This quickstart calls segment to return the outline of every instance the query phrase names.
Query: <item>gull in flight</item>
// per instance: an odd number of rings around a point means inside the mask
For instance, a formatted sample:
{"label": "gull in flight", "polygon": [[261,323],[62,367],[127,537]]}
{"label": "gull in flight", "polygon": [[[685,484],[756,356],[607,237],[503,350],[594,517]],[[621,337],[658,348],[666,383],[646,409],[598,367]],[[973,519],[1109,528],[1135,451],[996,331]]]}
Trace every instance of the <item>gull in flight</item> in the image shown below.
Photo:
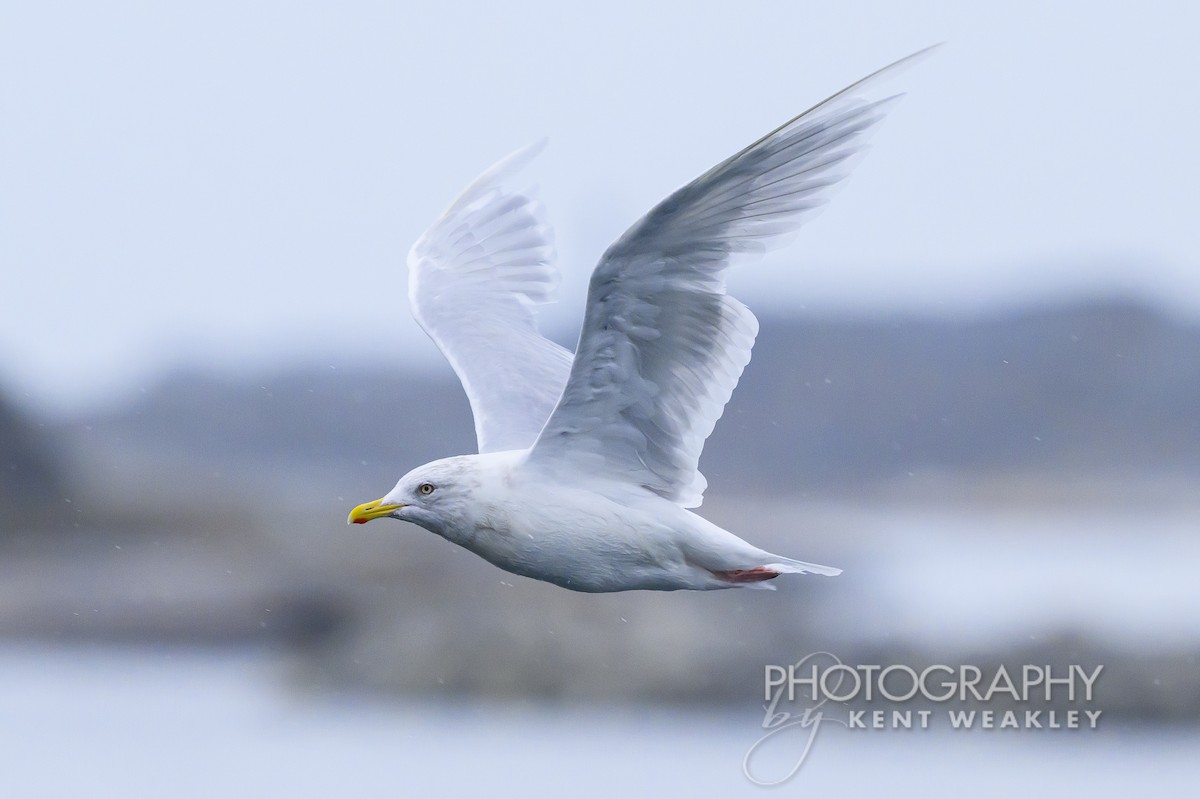
{"label": "gull in flight", "polygon": [[413,522],[508,571],[583,592],[774,587],[764,582],[786,573],[840,574],[840,570],[766,552],[687,509],[700,505],[706,481],[697,469],[701,451],[747,364],[759,325],[752,312],[725,292],[725,270],[742,255],[757,253],[801,225],[847,174],[865,140],[899,96],[872,97],[876,78],[921,55],[923,50],[861,80],[789,121],[665,198],[604,252],[590,279],[582,331],[574,354],[539,334],[534,317],[539,307],[553,300],[558,275],[542,208],[531,195],[506,191],[504,181],[536,155],[539,145],[511,154],[477,179],[416,242],[408,256],[410,305],[417,321],[445,355],[465,389],[473,414],[479,452],[430,462],[407,473],[383,498],[354,507],[347,520],[354,524],[387,517]]}

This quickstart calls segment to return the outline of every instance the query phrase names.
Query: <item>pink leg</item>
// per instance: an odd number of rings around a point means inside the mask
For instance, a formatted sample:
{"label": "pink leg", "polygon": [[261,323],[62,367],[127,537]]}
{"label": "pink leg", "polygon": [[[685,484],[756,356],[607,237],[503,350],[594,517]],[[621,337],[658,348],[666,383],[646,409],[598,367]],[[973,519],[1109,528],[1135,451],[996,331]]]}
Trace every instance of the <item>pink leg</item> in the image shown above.
{"label": "pink leg", "polygon": [[723,580],[733,583],[741,583],[758,582],[773,579],[781,573],[765,567],[756,567],[752,569],[713,571],[714,575]]}

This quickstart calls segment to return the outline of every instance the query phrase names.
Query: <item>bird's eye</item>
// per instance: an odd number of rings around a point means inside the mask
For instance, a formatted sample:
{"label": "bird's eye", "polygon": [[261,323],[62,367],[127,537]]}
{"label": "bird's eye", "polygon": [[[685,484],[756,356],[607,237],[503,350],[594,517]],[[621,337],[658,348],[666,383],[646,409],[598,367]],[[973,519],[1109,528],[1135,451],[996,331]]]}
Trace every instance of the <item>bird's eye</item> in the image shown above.
{"label": "bird's eye", "polygon": [[418,492],[422,495],[427,495],[432,494],[436,487],[432,484],[427,482],[419,485]]}

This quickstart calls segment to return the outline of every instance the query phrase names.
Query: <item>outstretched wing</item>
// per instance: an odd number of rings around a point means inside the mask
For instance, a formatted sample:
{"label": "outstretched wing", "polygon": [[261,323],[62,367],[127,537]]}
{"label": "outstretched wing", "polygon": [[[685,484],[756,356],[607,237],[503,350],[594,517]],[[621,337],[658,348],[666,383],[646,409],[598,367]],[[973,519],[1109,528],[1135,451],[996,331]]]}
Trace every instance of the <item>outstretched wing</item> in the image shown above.
{"label": "outstretched wing", "polygon": [[535,440],[564,388],[573,355],[539,334],[534,317],[539,307],[554,300],[559,275],[555,267],[551,229],[544,219],[541,204],[528,194],[505,191],[501,183],[541,151],[542,143],[511,154],[479,177],[416,242],[409,253],[409,298],[414,317],[447,358],[462,383],[473,411],[479,452],[528,448]]}
{"label": "outstretched wing", "polygon": [[827,201],[831,188],[848,174],[851,158],[862,149],[868,132],[881,120],[894,97],[872,101],[864,92],[870,79],[916,56],[911,56],[846,89],[790,121],[669,196],[623,235],[604,255],[591,277],[584,323],[574,363],[564,393],[532,449],[529,462],[553,466],[566,462],[585,473],[622,484],[637,484],[686,507],[699,506],[706,483],[697,467],[704,441],[712,431],[748,361],[758,325],[753,313],[726,293],[724,275],[733,254],[762,250],[773,238],[796,229],[809,213]]}

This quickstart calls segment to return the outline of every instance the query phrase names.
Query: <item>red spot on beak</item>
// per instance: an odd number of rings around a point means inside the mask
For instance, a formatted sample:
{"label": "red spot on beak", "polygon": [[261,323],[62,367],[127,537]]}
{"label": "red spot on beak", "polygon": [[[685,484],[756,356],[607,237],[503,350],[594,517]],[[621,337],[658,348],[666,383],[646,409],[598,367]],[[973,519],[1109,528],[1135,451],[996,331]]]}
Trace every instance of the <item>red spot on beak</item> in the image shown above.
{"label": "red spot on beak", "polygon": [[370,520],[366,518],[357,518],[353,520],[353,524],[365,524],[366,522]]}

